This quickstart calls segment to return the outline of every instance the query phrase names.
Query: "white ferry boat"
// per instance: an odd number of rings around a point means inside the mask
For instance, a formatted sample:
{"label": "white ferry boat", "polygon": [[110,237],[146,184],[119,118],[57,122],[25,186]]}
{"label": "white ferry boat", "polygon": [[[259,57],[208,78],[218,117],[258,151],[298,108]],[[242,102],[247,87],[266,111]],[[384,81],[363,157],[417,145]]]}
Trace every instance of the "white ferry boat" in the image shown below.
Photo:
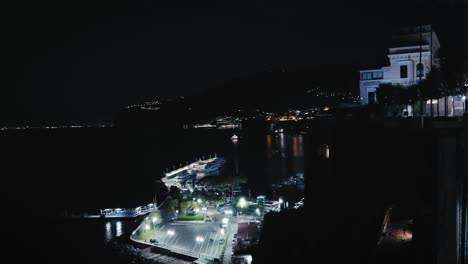
{"label": "white ferry boat", "polygon": [[178,173],[176,177],[176,181],[179,182],[184,182],[190,179],[192,179],[192,177],[196,175],[196,173],[192,171],[186,170],[183,171]]}
{"label": "white ferry boat", "polygon": [[225,160],[222,158],[216,158],[216,159],[208,163],[205,167],[205,174],[208,176],[217,175],[219,171],[220,168],[225,164]]}

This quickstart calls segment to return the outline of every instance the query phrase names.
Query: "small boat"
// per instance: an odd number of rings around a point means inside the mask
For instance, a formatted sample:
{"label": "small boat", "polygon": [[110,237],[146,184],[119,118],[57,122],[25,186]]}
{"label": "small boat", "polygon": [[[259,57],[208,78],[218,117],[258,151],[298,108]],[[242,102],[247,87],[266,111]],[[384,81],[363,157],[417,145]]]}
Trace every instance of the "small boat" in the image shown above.
{"label": "small boat", "polygon": [[232,141],[235,142],[238,140],[238,136],[234,134],[233,135],[231,138]]}

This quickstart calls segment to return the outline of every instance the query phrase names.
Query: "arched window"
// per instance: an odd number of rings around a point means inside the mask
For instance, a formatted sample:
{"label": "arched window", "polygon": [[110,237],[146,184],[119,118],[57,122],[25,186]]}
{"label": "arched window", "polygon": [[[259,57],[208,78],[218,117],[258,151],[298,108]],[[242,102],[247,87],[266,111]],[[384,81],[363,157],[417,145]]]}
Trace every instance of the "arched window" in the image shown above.
{"label": "arched window", "polygon": [[417,77],[424,77],[424,65],[422,63],[418,63],[417,66]]}

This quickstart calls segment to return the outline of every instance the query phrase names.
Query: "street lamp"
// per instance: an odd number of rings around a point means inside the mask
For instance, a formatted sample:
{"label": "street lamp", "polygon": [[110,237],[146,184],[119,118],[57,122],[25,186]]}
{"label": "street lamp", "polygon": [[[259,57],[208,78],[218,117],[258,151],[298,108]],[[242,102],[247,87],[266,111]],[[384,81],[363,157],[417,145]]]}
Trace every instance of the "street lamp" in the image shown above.
{"label": "street lamp", "polygon": [[246,201],[245,202],[245,198],[241,197],[239,201],[241,208],[241,213],[242,211],[242,210],[244,206]]}

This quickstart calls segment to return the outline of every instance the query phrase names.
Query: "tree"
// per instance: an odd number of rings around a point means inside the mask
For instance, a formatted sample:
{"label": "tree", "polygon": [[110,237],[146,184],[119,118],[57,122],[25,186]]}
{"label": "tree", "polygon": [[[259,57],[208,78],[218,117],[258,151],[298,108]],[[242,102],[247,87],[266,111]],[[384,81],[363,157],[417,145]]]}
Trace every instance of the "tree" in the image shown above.
{"label": "tree", "polygon": [[[441,72],[436,66],[425,76],[427,77],[418,84],[420,88],[421,94],[422,99],[427,100],[431,100],[431,116],[434,116],[434,111],[433,107],[432,100],[441,98],[443,93],[445,89],[445,84],[443,81]],[[439,113],[439,106],[438,111]]]}
{"label": "tree", "polygon": [[172,198],[173,199],[178,200],[180,196],[180,190],[179,188],[175,186],[171,186],[169,192],[169,193]]}
{"label": "tree", "polygon": [[396,116],[399,111],[400,106],[405,99],[404,92],[405,94],[405,88],[400,85],[395,85],[391,83],[381,83],[378,88],[376,92],[377,92],[377,99],[379,104],[383,104],[386,111],[390,111]]}

